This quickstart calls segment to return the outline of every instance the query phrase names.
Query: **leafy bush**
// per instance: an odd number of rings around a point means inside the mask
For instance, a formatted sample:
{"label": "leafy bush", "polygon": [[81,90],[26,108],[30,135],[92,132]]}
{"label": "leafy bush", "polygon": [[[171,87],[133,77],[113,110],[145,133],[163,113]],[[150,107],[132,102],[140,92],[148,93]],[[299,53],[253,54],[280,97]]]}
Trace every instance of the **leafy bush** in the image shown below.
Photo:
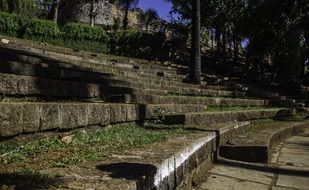
{"label": "leafy bush", "polygon": [[32,19],[26,24],[26,33],[27,37],[34,38],[48,38],[46,39],[52,38],[56,38],[61,36],[61,33],[57,24],[53,22],[48,20]]}
{"label": "leafy bush", "polygon": [[115,54],[119,55],[136,57],[143,58],[155,58],[159,56],[158,53],[163,51],[162,50],[162,46],[164,42],[165,38],[164,35],[160,34],[151,34],[139,32],[132,30],[119,30],[111,36],[109,43],[110,51]]}
{"label": "leafy bush", "polygon": [[16,36],[19,32],[21,30],[21,26],[20,19],[17,15],[13,14],[9,14],[4,12],[1,12],[0,15],[0,33]]}
{"label": "leafy bush", "polygon": [[100,27],[95,26],[91,26],[87,24],[75,23],[68,23],[70,24],[66,24],[63,29],[64,35],[67,38],[78,40],[82,40],[97,41],[106,41],[107,37],[107,36],[104,30]]}

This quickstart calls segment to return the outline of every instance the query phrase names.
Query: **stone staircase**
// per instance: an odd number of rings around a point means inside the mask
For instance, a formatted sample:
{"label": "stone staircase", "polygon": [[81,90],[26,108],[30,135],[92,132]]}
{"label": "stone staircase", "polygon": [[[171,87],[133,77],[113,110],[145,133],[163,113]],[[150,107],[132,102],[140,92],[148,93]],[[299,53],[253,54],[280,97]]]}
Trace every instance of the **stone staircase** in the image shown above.
{"label": "stone staircase", "polygon": [[[206,74],[201,85],[197,85],[186,83],[187,74],[187,67],[177,65],[161,63],[153,63],[149,61],[81,52],[33,43],[29,44],[25,43],[21,45],[17,40],[11,39],[10,43],[0,45],[0,115],[0,139],[4,140],[20,135],[51,131],[65,131],[93,126],[108,126],[121,123],[135,122],[140,123],[157,122],[167,125],[174,125],[197,126],[199,130],[204,131],[205,135],[193,135],[185,141],[174,151],[170,151],[153,163],[158,169],[157,174],[150,170],[150,178],[141,179],[138,183],[142,183],[137,187],[133,185],[136,189],[172,189],[180,185],[203,161],[211,162],[216,156],[221,140],[233,137],[249,125],[248,121],[269,118],[285,118],[293,115],[300,109],[295,108],[308,106],[308,100],[285,96],[277,92],[272,92],[259,88],[237,77],[220,75],[213,71]],[[152,150],[157,151],[154,155],[160,156],[160,148],[154,146]],[[208,152],[207,159],[195,151]],[[112,188],[116,189],[120,186],[107,185],[106,189]],[[178,142],[172,141],[169,147],[175,147]],[[143,162],[150,155],[143,155]],[[134,152],[131,157],[139,157]],[[127,163],[129,159],[119,159]],[[193,151],[186,150],[189,145]],[[183,154],[187,156],[183,158],[179,156]],[[184,163],[190,165],[185,168]],[[179,176],[174,173],[180,172]]]}
{"label": "stone staircase", "polygon": [[[278,107],[282,106],[286,107],[305,106],[307,100],[297,101],[289,97],[284,97],[276,93],[264,92],[260,89],[255,89],[238,78],[229,76],[215,75],[213,71],[205,75],[204,80],[201,85],[185,83],[187,69],[185,66],[154,64],[141,60],[128,59],[91,54],[89,57],[87,53],[81,54],[73,52],[65,54],[60,51],[39,47],[30,47],[26,45],[21,46],[17,43],[12,42],[8,45],[2,44],[0,50],[1,65],[0,70],[2,106],[9,111],[14,112],[12,105],[22,108],[17,115],[25,119],[14,120],[13,126],[19,126],[20,130],[14,129],[12,133],[1,130],[1,136],[12,136],[26,132],[45,131],[45,121],[54,120],[60,120],[46,129],[56,129],[82,127],[90,125],[108,125],[112,123],[146,120],[165,116],[163,122],[176,124],[205,124],[219,122],[220,118],[225,118],[221,121],[227,122],[237,120],[248,120],[271,117],[285,117],[293,113],[290,110]],[[206,112],[206,107],[242,107],[243,110],[236,112],[222,112],[210,113]],[[100,121],[91,122],[91,113],[99,109],[98,113],[109,113],[110,121],[105,123]],[[26,113],[31,113],[36,120],[32,122],[35,127],[27,128]],[[70,122],[65,122],[68,109],[72,117]],[[246,107],[257,107],[257,110],[246,111]],[[7,123],[11,123],[12,116],[2,116],[9,118]],[[274,105],[278,109],[271,109]],[[120,117],[116,118],[112,115]]]}

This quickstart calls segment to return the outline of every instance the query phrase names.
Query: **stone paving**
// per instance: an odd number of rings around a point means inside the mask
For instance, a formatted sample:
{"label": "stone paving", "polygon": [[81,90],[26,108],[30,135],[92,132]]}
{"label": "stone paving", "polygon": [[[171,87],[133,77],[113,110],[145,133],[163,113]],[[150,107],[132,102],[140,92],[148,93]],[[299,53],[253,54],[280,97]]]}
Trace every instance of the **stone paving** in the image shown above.
{"label": "stone paving", "polygon": [[247,167],[248,165],[241,166],[241,164],[236,166],[219,164],[215,165],[214,168],[209,171],[207,175],[207,179],[194,190],[269,190],[309,190],[309,129],[306,129],[304,133],[291,137],[282,142],[276,146],[269,167],[265,165],[262,167]]}

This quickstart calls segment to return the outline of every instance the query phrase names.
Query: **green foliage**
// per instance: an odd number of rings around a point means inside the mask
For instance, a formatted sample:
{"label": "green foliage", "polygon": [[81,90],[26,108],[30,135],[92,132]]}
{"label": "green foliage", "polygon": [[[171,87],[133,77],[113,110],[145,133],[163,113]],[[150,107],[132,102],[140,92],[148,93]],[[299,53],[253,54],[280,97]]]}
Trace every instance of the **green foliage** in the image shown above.
{"label": "green foliage", "polygon": [[109,41],[109,45],[111,53],[119,55],[136,57],[145,58],[156,58],[160,56],[158,53],[163,52],[162,47],[165,39],[164,35],[158,33],[156,34],[151,34],[139,32],[132,30],[119,30],[112,35]]}
{"label": "green foliage", "polygon": [[10,13],[14,13],[20,15],[25,18],[30,18],[38,16],[41,12],[40,6],[36,0],[0,0],[0,9],[1,11],[5,11]]}
{"label": "green foliage", "polygon": [[77,40],[81,40],[98,41],[102,42],[106,41],[107,37],[107,36],[104,30],[100,27],[95,26],[91,26],[87,24],[73,23],[68,23],[70,24],[66,24],[63,29],[64,35],[67,38],[69,38]]}
{"label": "green foliage", "polygon": [[26,36],[31,38],[48,39],[57,38],[61,36],[61,33],[57,24],[53,22],[48,20],[32,19],[26,24]]}
{"label": "green foliage", "polygon": [[21,28],[20,22],[20,18],[16,15],[14,14],[10,14],[3,12],[1,12],[0,15],[0,33],[10,35],[16,36],[20,30]]}

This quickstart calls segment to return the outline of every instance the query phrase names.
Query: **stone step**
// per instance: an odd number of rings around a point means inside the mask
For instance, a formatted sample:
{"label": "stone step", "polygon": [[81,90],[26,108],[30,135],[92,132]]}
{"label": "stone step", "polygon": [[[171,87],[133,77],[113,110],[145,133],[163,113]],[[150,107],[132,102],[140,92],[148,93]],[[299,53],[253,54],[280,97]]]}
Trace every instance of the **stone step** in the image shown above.
{"label": "stone step", "polygon": [[108,88],[109,95],[118,95],[129,94],[134,96],[136,94],[142,94],[148,96],[155,94],[158,95],[167,95],[169,94],[168,91],[164,90],[154,89],[149,88],[145,89],[139,88],[134,88],[119,86],[112,86]]}
{"label": "stone step", "polygon": [[139,106],[135,104],[118,104],[96,103],[44,103],[40,102],[32,103],[27,102],[15,103],[9,102],[11,103],[0,103],[0,138],[16,136],[25,133],[29,133],[42,132],[50,130],[70,130],[82,127],[93,126],[93,125],[106,126],[111,124],[120,123],[139,121],[141,115]]}
{"label": "stone step", "polygon": [[233,90],[235,91],[224,91],[208,89],[192,88],[183,87],[175,86],[154,85],[149,85],[141,83],[133,83],[129,84],[119,85],[116,86],[120,88],[122,87],[126,88],[139,89],[146,89],[161,90],[165,91],[170,94],[188,95],[195,96],[209,96],[238,97],[244,97],[246,96],[246,92]]}
{"label": "stone step", "polygon": [[102,78],[92,77],[94,78],[86,77],[81,78],[79,77],[74,77],[58,79],[51,79],[39,77],[28,76],[0,73],[0,94],[5,96],[18,97],[25,97],[34,96],[50,98],[66,98],[83,99],[87,99],[98,98],[105,99],[111,91],[114,91],[110,87],[114,85],[127,85],[128,83],[124,81],[106,79]]}
{"label": "stone step", "polygon": [[37,64],[30,64],[2,59],[0,65],[1,65],[0,69],[0,73],[14,74],[19,75],[31,76],[48,78],[51,79],[55,79],[59,80],[64,78],[85,77],[93,77],[101,79],[111,79],[111,74],[93,71],[94,70],[89,70],[85,69],[61,66],[57,65],[50,65],[45,63]]}
{"label": "stone step", "polygon": [[186,104],[146,104],[145,107],[145,119],[156,119],[160,120],[164,115],[177,114],[181,113],[198,112],[204,112],[207,108],[207,106],[206,105]]}
{"label": "stone step", "polygon": [[161,78],[147,77],[143,77],[131,76],[133,77],[126,76],[128,77],[120,76],[113,76],[112,78],[114,79],[127,81],[133,83],[141,83],[149,85],[157,85],[174,86],[191,87],[198,88],[202,88],[207,84],[200,85],[196,85],[183,82],[174,80],[165,80],[162,76]]}
{"label": "stone step", "polygon": [[301,132],[306,128],[309,129],[309,123],[303,122],[291,122],[287,123],[278,123],[273,127],[262,126],[258,125],[250,128],[244,133],[240,135],[233,138],[232,142],[223,143],[220,147],[219,151],[219,155],[227,159],[229,159],[247,162],[266,163],[270,163],[273,150],[273,146],[277,144],[286,138]]}
{"label": "stone step", "polygon": [[202,89],[212,90],[223,91],[233,91],[235,90],[240,91],[244,91],[239,88],[235,88],[234,86],[228,86],[218,85],[216,86],[212,85],[208,85],[204,83],[200,85],[196,85],[188,83],[176,81],[171,81],[162,79],[135,77],[122,77],[118,76],[116,77],[112,77],[113,79],[130,82],[132,87],[137,87],[142,88],[145,86],[153,86],[153,88],[159,88],[156,86],[161,86],[162,88],[166,87],[170,88],[171,87],[185,88]]}
{"label": "stone step", "polygon": [[272,118],[290,117],[293,113],[293,109],[259,109],[261,110],[239,111],[234,111],[214,112],[192,113],[180,114],[170,115],[164,116],[164,122],[168,124],[174,124],[195,125],[206,125],[216,123],[234,121],[245,121],[257,119]]}
{"label": "stone step", "polygon": [[61,54],[57,57],[56,55],[44,53],[38,53],[35,51],[27,51],[16,49],[11,49],[0,47],[0,55],[1,59],[13,62],[20,62],[24,64],[45,64],[54,66],[69,67],[73,68],[76,67],[93,70],[99,72],[105,72],[119,75],[130,76],[135,76],[148,77],[148,76],[169,78],[181,80],[187,77],[184,75],[177,74],[177,71],[171,72],[168,70],[157,69],[151,70],[152,69],[145,70],[141,70],[133,65],[132,64],[108,62],[107,60],[85,60],[81,57],[75,57],[73,58],[67,55]]}
{"label": "stone step", "polygon": [[220,97],[216,98],[207,97],[203,97],[181,96],[166,96],[150,95],[136,94],[132,99],[139,103],[156,104],[194,104],[212,106],[241,106],[245,107],[254,106],[267,106],[270,104],[268,100],[256,99],[244,99],[224,98]]}
{"label": "stone step", "polygon": [[[125,190],[154,189],[176,189],[180,188],[187,189],[193,189],[191,181],[199,174],[211,167],[214,158],[218,149],[220,139],[225,140],[225,137],[231,137],[239,131],[244,129],[249,125],[245,123],[237,123],[229,124],[222,124],[221,127],[214,127],[217,132],[211,129],[198,131],[176,136],[157,143],[137,146],[134,148],[117,152],[95,160],[83,162],[72,166],[60,168],[45,168],[37,172],[50,176],[52,181],[60,186],[55,185],[50,188],[59,187],[86,189],[92,188],[97,189],[121,189]],[[28,180],[30,184],[35,181]],[[60,178],[51,176],[62,176]]]}
{"label": "stone step", "polygon": [[71,57],[72,59],[76,59],[81,60],[79,59],[90,60],[101,60],[105,61],[106,60],[113,63],[130,63],[131,65],[135,65],[144,69],[159,69],[175,71],[182,70],[187,70],[188,68],[187,66],[176,64],[164,62],[152,61],[140,59],[125,57],[113,55],[108,55],[100,53],[96,53],[84,51],[78,51],[68,48],[46,44],[43,45],[38,42],[14,38],[11,37],[1,36],[3,38],[10,38],[10,43],[6,45],[1,43],[1,47],[29,51],[35,53],[51,55],[55,56],[60,55],[57,57]]}
{"label": "stone step", "polygon": [[[245,94],[241,92],[220,91],[201,89],[179,88],[175,87],[154,85],[148,87],[140,83],[140,88],[131,88],[132,84],[124,81],[93,77],[64,77],[60,80],[48,79],[40,77],[26,76],[0,73],[0,94],[14,96],[43,96],[53,98],[53,97],[94,98],[102,98],[108,95],[127,94],[138,94],[151,95],[155,94],[160,95],[165,95],[173,93],[189,95],[208,96],[244,96]],[[143,89],[147,87],[148,89]]]}

